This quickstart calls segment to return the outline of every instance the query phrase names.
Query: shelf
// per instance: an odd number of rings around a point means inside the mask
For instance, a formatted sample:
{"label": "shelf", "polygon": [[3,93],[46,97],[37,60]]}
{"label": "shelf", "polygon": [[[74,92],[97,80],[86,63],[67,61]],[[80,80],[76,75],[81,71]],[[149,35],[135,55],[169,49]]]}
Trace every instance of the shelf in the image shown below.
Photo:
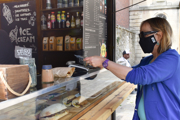
{"label": "shelf", "polygon": [[78,50],[74,50],[74,51],[41,51],[44,53],[52,53],[53,52],[53,53],[66,52],[74,52]]}
{"label": "shelf", "polygon": [[54,31],[67,30],[79,30],[77,29],[82,30],[82,26],[81,28],[66,28],[56,29],[52,29],[40,30],[43,31]]}
{"label": "shelf", "polygon": [[60,8],[56,8],[48,9],[44,9],[40,10],[43,12],[54,11],[62,10],[75,9],[82,9],[83,7],[84,6],[81,6],[77,7],[72,7]]}

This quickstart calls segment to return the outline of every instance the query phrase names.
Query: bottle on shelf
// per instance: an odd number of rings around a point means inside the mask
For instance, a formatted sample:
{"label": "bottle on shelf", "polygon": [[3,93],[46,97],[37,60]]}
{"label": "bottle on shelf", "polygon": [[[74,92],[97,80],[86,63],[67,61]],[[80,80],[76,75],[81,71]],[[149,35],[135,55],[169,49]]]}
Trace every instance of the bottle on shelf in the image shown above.
{"label": "bottle on shelf", "polygon": [[66,28],[70,28],[70,17],[68,16],[70,16],[68,11],[67,15],[66,24]]}
{"label": "bottle on shelf", "polygon": [[76,26],[78,29],[81,25],[80,19],[79,12],[76,12]]}
{"label": "bottle on shelf", "polygon": [[74,7],[74,0],[69,0],[69,7]]}
{"label": "bottle on shelf", "polygon": [[51,9],[52,8],[51,4],[51,0],[47,0],[46,3],[46,9]]}
{"label": "bottle on shelf", "polygon": [[41,16],[41,28],[42,30],[46,30],[47,28],[46,18],[44,14]]}
{"label": "bottle on shelf", "polygon": [[57,16],[57,22],[58,26],[57,24],[58,28],[61,28],[61,13],[62,12],[58,11]]}
{"label": "bottle on shelf", "polygon": [[75,28],[76,27],[75,20],[74,16],[72,14],[71,21],[71,28]]}
{"label": "bottle on shelf", "polygon": [[51,19],[52,29],[55,29],[55,21],[56,21],[54,12],[51,12]]}
{"label": "bottle on shelf", "polygon": [[81,27],[83,27],[83,11],[81,14]]}
{"label": "bottle on shelf", "polygon": [[66,26],[66,20],[65,11],[62,11],[61,19],[62,21],[62,26],[60,27],[65,28]]}
{"label": "bottle on shelf", "polygon": [[63,7],[68,7],[68,0],[63,0]]}
{"label": "bottle on shelf", "polygon": [[83,6],[83,2],[85,1],[81,0],[80,1],[80,6]]}
{"label": "bottle on shelf", "polygon": [[52,15],[48,14],[47,27],[49,29],[53,28],[52,27],[51,20],[51,16]]}
{"label": "bottle on shelf", "polygon": [[57,8],[63,8],[63,0],[57,0]]}
{"label": "bottle on shelf", "polygon": [[75,0],[74,2],[74,6],[78,7],[79,5],[79,0]]}

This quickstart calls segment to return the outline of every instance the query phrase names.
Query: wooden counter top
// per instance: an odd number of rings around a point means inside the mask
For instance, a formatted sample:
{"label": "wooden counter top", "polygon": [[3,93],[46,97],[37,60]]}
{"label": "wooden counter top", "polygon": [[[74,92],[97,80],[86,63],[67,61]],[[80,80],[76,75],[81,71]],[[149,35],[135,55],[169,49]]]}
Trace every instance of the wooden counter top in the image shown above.
{"label": "wooden counter top", "polygon": [[85,114],[81,117],[80,116],[79,120],[106,120],[117,108],[129,95],[135,88],[136,86],[134,85],[129,83],[125,83],[106,98],[97,105],[92,109]]}
{"label": "wooden counter top", "polygon": [[135,88],[136,86],[132,84],[125,82],[121,82],[123,83],[116,88],[111,91],[94,103],[89,106],[89,107],[82,111],[77,115],[70,119],[73,120],[106,120],[117,108],[129,95]]}
{"label": "wooden counter top", "polygon": [[134,84],[128,83],[116,77],[115,75],[108,71],[107,71],[98,75],[93,81],[81,80],[80,82],[82,87],[81,88],[80,92],[82,96],[86,96],[87,98],[87,95],[91,96],[98,93],[96,92],[99,91],[104,94],[99,96],[98,95],[97,100],[87,100],[91,103],[86,108],[79,111],[78,114],[73,113],[73,111],[72,110],[71,115],[66,116],[62,119],[65,120],[106,120],[117,108],[129,95],[135,88],[136,87]]}
{"label": "wooden counter top", "polygon": [[[61,103],[62,105],[62,100],[66,97],[70,95],[74,95],[78,93],[79,94],[87,99],[88,103],[82,107],[78,108],[71,106],[67,108],[69,110],[69,114],[60,119],[63,120],[106,120],[116,109],[126,98],[132,92],[135,87],[135,85],[125,82],[116,77],[115,75],[108,71],[104,71],[104,72],[99,73],[95,79],[94,80],[90,80],[80,79],[78,83],[72,82],[68,82],[67,85],[69,86],[77,84],[80,85],[79,89],[75,89],[71,91],[66,91],[66,86],[62,87],[56,86],[53,87],[58,87],[54,90],[48,91],[48,88],[45,89],[47,92],[46,93],[14,105],[5,109],[1,109],[0,120],[3,116],[7,118],[2,120],[4,120],[12,118],[14,118],[14,120],[35,120],[43,109],[48,106],[57,103]],[[13,101],[21,99],[23,97],[19,97],[21,98],[13,99]],[[44,90],[42,90],[31,94],[36,94]],[[7,101],[3,103],[9,103],[12,101]],[[29,97],[27,96],[29,95],[25,96],[24,97]]]}

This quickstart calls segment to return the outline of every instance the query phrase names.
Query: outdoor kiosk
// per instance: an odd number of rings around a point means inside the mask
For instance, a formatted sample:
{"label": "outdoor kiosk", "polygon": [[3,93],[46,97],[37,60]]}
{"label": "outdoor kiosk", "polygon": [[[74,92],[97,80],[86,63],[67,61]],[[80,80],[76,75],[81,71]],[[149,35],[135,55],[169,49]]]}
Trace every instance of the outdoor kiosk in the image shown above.
{"label": "outdoor kiosk", "polygon": [[[29,93],[23,96],[0,102],[0,120],[34,120],[38,119],[41,112],[47,107],[57,103],[64,104],[64,99],[72,95],[76,96],[77,98],[82,96],[83,100],[85,103],[78,108],[71,105],[66,107],[68,113],[59,120],[96,120],[94,119],[102,120],[106,120],[116,109],[133,90],[135,87],[133,84],[127,83],[118,78],[106,69],[90,68],[86,72],[82,72],[70,78],[61,78],[55,79],[53,83],[42,83],[41,76],[42,65],[50,64],[54,67],[67,67],[67,61],[75,61],[79,64],[83,65],[75,55],[77,55],[85,57],[95,55],[99,55],[107,58],[113,61],[115,60],[115,0],[84,0],[83,4],[78,0],[74,0],[74,5],[68,3],[62,7],[58,6],[59,0],[52,0],[49,4],[49,0],[0,0],[0,8],[3,12],[0,12],[0,28],[5,30],[8,33],[14,48],[18,47],[31,48],[32,50],[32,56],[36,59],[38,83],[36,87],[30,89]],[[65,16],[71,24],[75,20],[71,19],[74,17],[78,25],[78,18],[83,13],[83,22],[82,26],[74,26],[64,23],[59,27],[56,17],[58,16],[60,10],[61,14],[61,23]],[[56,21],[49,30],[48,25],[45,29],[43,25],[44,20],[42,16],[44,15],[47,23],[48,19],[49,13],[51,16],[51,20]],[[48,40],[48,47],[44,45],[44,39]],[[58,44],[63,48],[57,49]],[[4,14],[3,11],[4,7],[6,8]],[[80,39],[80,43],[76,41]],[[114,115],[111,119],[115,119]],[[62,43],[58,43],[60,40]],[[67,0],[62,1],[67,2]]]}

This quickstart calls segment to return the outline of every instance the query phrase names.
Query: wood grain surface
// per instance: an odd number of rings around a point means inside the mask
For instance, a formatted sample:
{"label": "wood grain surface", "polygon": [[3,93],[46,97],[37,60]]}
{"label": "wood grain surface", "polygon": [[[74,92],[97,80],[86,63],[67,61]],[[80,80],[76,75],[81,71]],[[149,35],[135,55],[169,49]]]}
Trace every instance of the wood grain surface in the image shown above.
{"label": "wood grain surface", "polygon": [[60,119],[61,120],[97,120],[95,119],[103,120],[112,114],[112,113],[130,93],[134,88],[134,85],[125,82],[121,80],[114,75],[110,72],[108,70],[97,75],[97,77],[93,80],[80,80],[80,90],[76,89],[75,89],[71,91],[66,91],[64,87],[46,94],[42,95],[37,98],[32,99],[11,107],[2,111],[0,111],[0,120],[6,115],[6,119],[10,119],[13,118],[13,120],[35,120],[38,116],[42,110],[51,105],[56,103],[60,103],[63,104],[62,101],[65,97],[79,93],[88,100],[87,104],[79,108],[76,108],[72,106],[66,108],[69,110],[69,114]]}
{"label": "wood grain surface", "polygon": [[106,98],[96,106],[81,117],[80,116],[79,120],[106,120],[117,108],[128,96],[133,90],[135,87],[135,85],[128,83],[126,83],[118,89]]}
{"label": "wood grain surface", "polygon": [[[0,65],[0,71],[4,72],[3,73],[3,75],[9,86],[15,91],[19,93],[22,93],[27,86],[27,85],[29,81],[29,67],[26,65]],[[0,98],[1,100],[5,100],[17,97],[17,96],[14,95],[8,90],[7,89],[3,82],[1,81],[1,77],[0,79]]]}

